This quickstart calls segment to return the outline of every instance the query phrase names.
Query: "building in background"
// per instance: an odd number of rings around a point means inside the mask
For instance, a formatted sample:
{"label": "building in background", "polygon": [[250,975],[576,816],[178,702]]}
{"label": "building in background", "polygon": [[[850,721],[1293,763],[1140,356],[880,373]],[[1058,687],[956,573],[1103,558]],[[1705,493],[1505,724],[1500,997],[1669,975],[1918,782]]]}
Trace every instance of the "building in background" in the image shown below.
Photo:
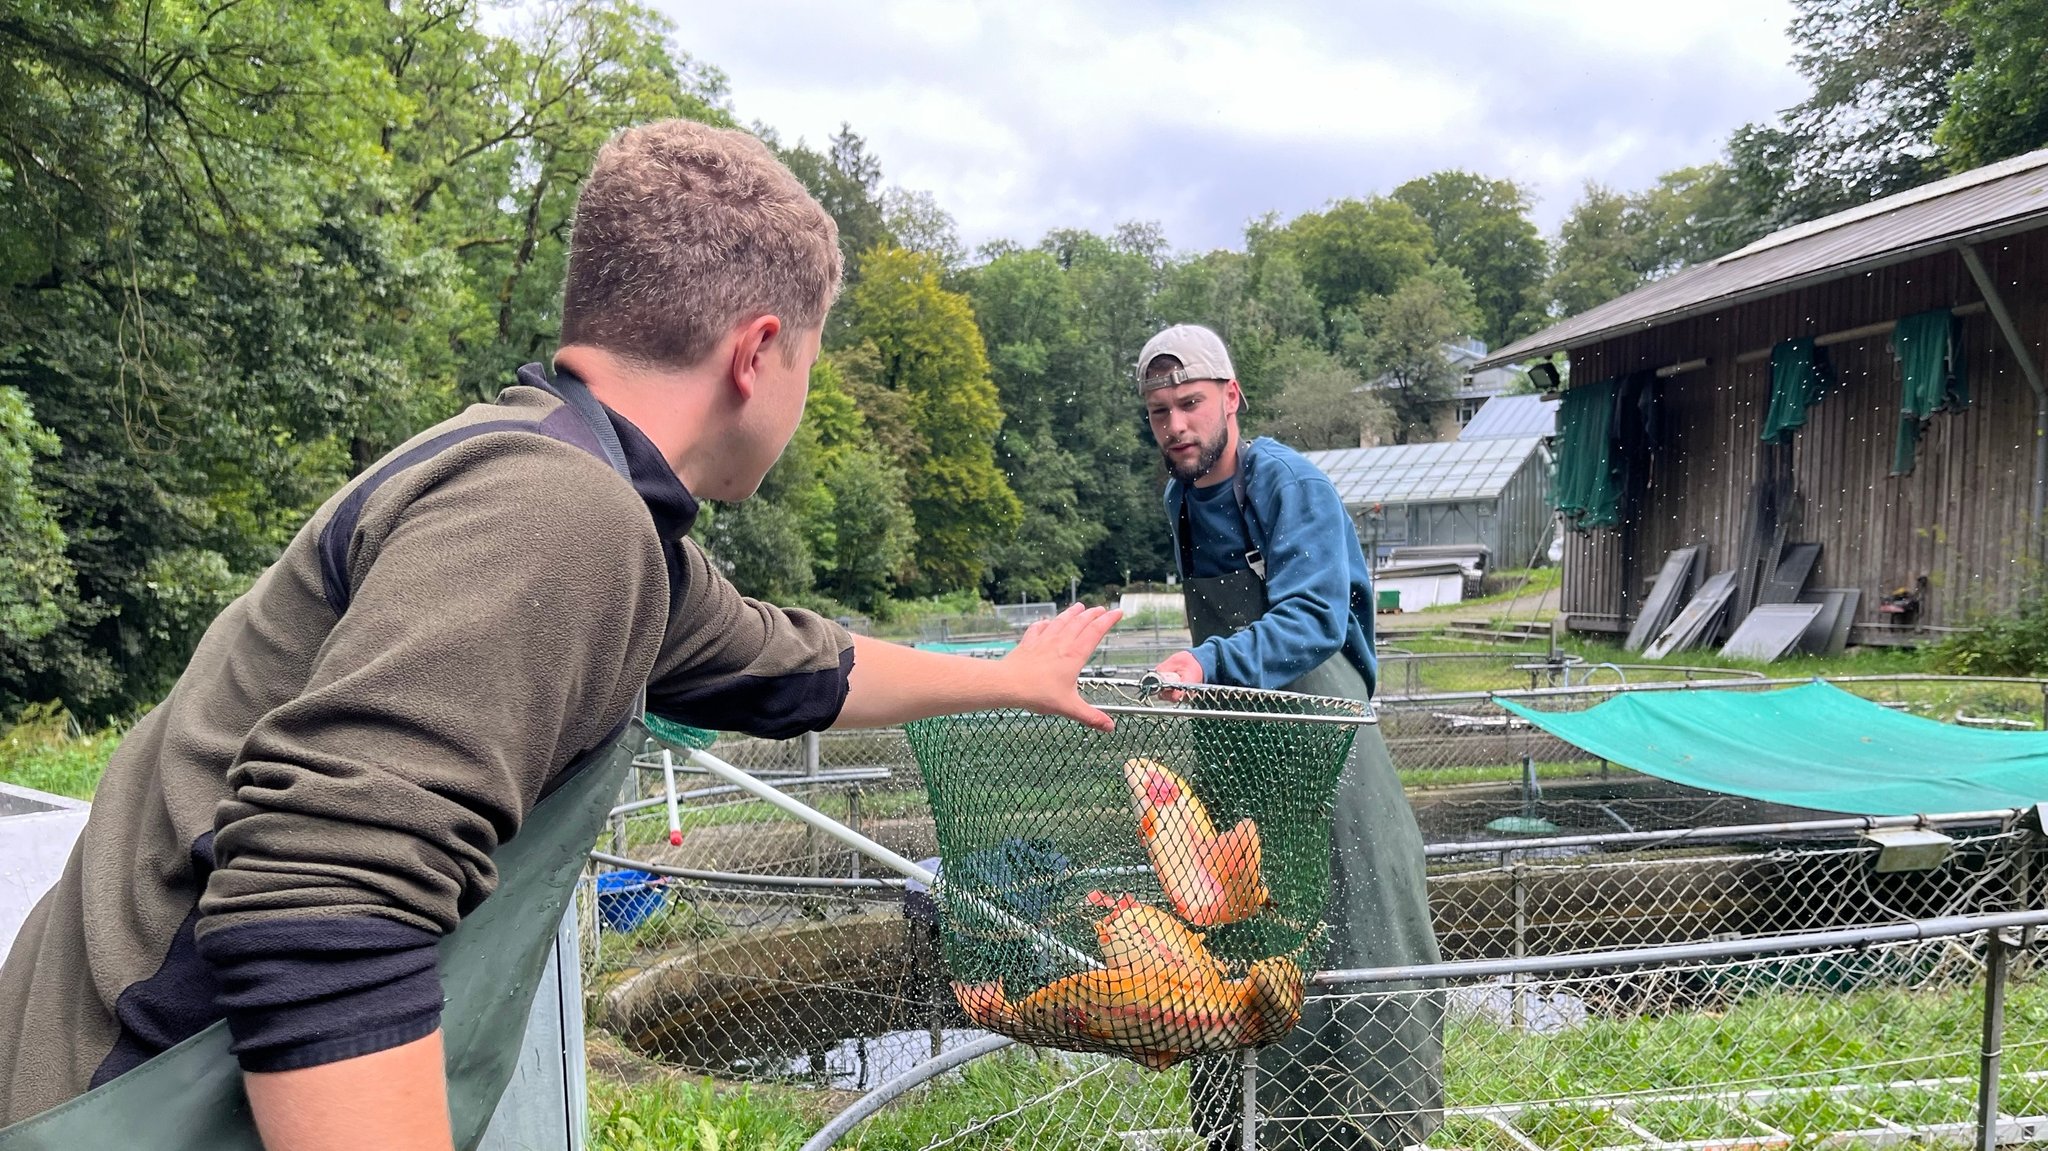
{"label": "building in background", "polygon": [[[2010,605],[2041,577],[2043,493],[2048,493],[2048,389],[2042,360],[2048,337],[2048,150],[2040,150],[1774,233],[1738,251],[1645,285],[1482,358],[1480,370],[1566,353],[1571,384],[1558,417],[1560,499],[1587,508],[1591,530],[1570,533],[1563,559],[1562,609],[1574,629],[1625,633],[1641,611],[1649,584],[1675,548],[1703,546],[1705,573],[1733,572],[1734,586],[1760,599],[1788,542],[1820,544],[1813,585],[1860,590],[1853,641],[1918,640]],[[1731,625],[1747,610],[1739,593],[1728,611]]]}
{"label": "building in background", "polygon": [[1356,523],[1364,549],[1377,566],[1396,547],[1479,545],[1489,550],[1488,569],[1527,567],[1541,561],[1550,526],[1550,456],[1542,436],[1518,437],[1303,452],[1331,479]]}

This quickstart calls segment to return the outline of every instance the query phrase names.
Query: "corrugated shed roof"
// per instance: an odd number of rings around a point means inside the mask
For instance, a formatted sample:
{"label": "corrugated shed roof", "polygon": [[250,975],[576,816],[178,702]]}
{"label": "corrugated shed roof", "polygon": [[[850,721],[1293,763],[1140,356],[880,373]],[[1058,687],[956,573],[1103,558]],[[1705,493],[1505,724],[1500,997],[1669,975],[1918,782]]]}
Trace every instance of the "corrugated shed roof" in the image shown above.
{"label": "corrugated shed roof", "polygon": [[1547,437],[1555,434],[1556,413],[1561,401],[1543,399],[1539,394],[1495,395],[1483,403],[1460,433],[1457,439],[1465,441],[1506,438]]}
{"label": "corrugated shed roof", "polygon": [[1782,230],[1712,262],[1688,268],[1595,307],[1489,355],[1478,367],[1517,361],[1571,347],[1582,347],[1614,336],[1915,257],[1945,247],[2048,224],[2048,149],[2042,149],[1941,180],[1824,218]]}
{"label": "corrugated shed roof", "polygon": [[1304,456],[1329,476],[1347,507],[1380,503],[1430,503],[1497,498],[1543,440],[1539,436],[1304,452]]}

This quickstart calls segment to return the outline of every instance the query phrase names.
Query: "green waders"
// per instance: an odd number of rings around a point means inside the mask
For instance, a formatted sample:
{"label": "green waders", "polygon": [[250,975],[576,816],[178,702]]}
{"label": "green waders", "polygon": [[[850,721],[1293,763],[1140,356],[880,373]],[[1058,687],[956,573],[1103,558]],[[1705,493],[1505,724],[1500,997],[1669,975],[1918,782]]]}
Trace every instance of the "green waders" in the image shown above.
{"label": "green waders", "polygon": [[[442,1028],[455,1147],[468,1151],[479,1143],[519,1059],[527,1016],[555,936],[591,846],[597,840],[646,729],[635,719],[612,744],[583,757],[565,771],[566,779],[531,810],[517,835],[494,852],[499,887],[440,944],[440,971],[445,999]],[[0,1131],[0,1151],[77,1151],[82,1148],[142,1147],[160,1151],[262,1151],[225,1024],[218,1023],[100,1087]]]}
{"label": "green waders", "polygon": [[[1267,1148],[1388,1150],[1421,1143],[1441,1120],[1443,995],[1416,982],[1356,989],[1396,994],[1332,1000],[1329,995],[1350,988],[1312,989],[1299,1027],[1281,1042],[1261,1050],[1258,1062],[1259,1146]],[[1322,969],[1358,968],[1438,962],[1440,958],[1427,899],[1421,835],[1376,726],[1361,726],[1338,783],[1332,825],[1332,891],[1326,915],[1331,938]],[[1188,617],[1195,642],[1237,631],[1264,615],[1268,607],[1262,579],[1251,570],[1184,581]],[[1193,1129],[1214,1148],[1235,1148],[1240,1138],[1242,1107],[1241,1069],[1236,1059],[1213,1057],[1192,1064],[1190,1089]],[[1367,700],[1364,677],[1339,653],[1285,688],[1299,693]]]}

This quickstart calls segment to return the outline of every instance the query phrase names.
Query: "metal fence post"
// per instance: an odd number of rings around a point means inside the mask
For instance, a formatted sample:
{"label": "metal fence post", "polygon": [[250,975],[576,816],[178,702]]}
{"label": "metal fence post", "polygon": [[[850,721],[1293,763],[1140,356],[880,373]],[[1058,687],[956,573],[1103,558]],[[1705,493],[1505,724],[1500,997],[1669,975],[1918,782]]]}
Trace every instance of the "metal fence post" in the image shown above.
{"label": "metal fence post", "polygon": [[[847,811],[846,826],[856,832],[861,832],[861,788],[857,783],[848,787],[846,794],[846,805]],[[859,851],[850,852],[851,858],[851,878],[861,878],[862,856]]]}
{"label": "metal fence post", "polygon": [[820,734],[814,731],[804,733],[802,737],[802,747],[804,775],[808,777],[815,777],[820,773],[821,750]]}
{"label": "metal fence post", "polygon": [[[1513,942],[1513,956],[1518,959],[1527,955],[1527,899],[1523,865],[1518,861],[1512,866],[1511,875],[1514,937]],[[1518,974],[1511,977],[1511,1025],[1516,1030],[1522,1030],[1528,1023],[1527,1013],[1525,977]]]}
{"label": "metal fence post", "polygon": [[1998,1144],[1999,1097],[2004,1007],[2008,963],[2007,948],[2002,931],[1994,928],[1986,933],[1986,985],[1978,1099],[1977,1151],[1994,1151]]}
{"label": "metal fence post", "polygon": [[1259,1114],[1256,1094],[1258,1073],[1257,1049],[1248,1047],[1242,1053],[1242,1120],[1240,1145],[1243,1151],[1257,1151]]}

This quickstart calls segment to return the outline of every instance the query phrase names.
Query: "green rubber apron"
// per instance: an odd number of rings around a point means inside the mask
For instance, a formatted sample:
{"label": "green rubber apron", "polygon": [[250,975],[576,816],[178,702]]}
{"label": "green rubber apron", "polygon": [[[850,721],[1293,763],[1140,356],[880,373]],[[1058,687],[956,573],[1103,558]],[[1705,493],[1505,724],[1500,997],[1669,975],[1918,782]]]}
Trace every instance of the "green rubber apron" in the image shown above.
{"label": "green rubber apron", "polygon": [[[1373,993],[1349,999],[1329,997],[1347,988],[1312,989],[1299,1026],[1285,1040],[1259,1051],[1258,1140],[1260,1148],[1391,1149],[1420,1144],[1441,1121],[1443,993],[1413,982],[1356,989]],[[1422,839],[1377,726],[1361,726],[1336,790],[1332,831],[1332,888],[1327,913],[1331,937],[1322,970],[1430,963],[1440,961],[1428,904]],[[1183,578],[1186,609],[1194,643],[1243,629],[1269,609],[1261,570],[1242,570],[1219,577]],[[1190,1084],[1193,1129],[1214,1148],[1237,1147],[1242,1111],[1241,1069],[1233,1059],[1217,1057],[1193,1063]],[[1370,693],[1363,675],[1339,652],[1284,690],[1367,701]],[[1262,570],[1257,549],[1248,557]]]}
{"label": "green rubber apron", "polygon": [[[442,1028],[455,1147],[467,1151],[479,1143],[518,1062],[531,1004],[582,868],[647,732],[636,718],[613,742],[570,765],[563,782],[532,809],[517,835],[494,852],[499,886],[439,944],[439,966],[445,999]],[[0,1131],[0,1151],[71,1151],[91,1147],[145,1147],[161,1151],[262,1151],[225,1022],[217,1023],[104,1085]]]}

